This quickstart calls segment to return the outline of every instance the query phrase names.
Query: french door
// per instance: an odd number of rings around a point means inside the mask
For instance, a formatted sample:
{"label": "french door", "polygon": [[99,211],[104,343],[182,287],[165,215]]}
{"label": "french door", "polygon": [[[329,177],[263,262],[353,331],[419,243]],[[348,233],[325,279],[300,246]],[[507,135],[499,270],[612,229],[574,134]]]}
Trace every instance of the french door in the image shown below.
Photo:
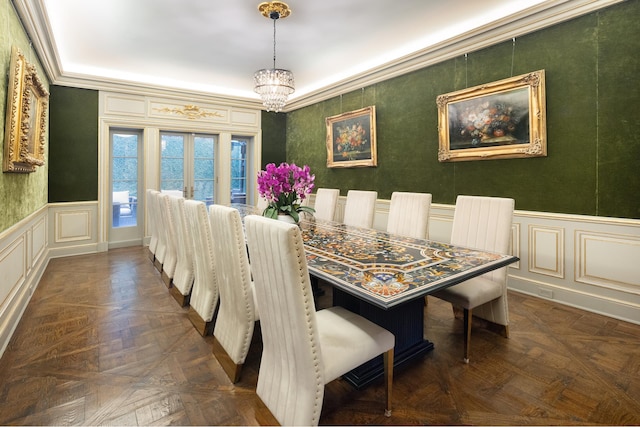
{"label": "french door", "polygon": [[143,173],[143,142],[142,131],[138,130],[116,129],[111,129],[109,133],[110,140],[111,178],[111,207],[109,241],[111,245],[126,245],[130,242],[138,241],[142,238],[144,233],[143,214],[144,210],[141,183],[141,177]]}
{"label": "french door", "polygon": [[208,205],[215,202],[216,177],[215,172],[215,155],[217,148],[217,135],[211,135],[195,133],[164,132],[160,132],[161,156],[160,175],[161,191],[181,195],[186,198],[203,201]]}
{"label": "french door", "polygon": [[251,143],[252,139],[248,137],[232,137],[231,144],[231,183],[230,181],[231,193],[230,198],[232,203],[247,203],[247,199],[252,200],[252,181],[248,181],[251,169],[250,161]]}

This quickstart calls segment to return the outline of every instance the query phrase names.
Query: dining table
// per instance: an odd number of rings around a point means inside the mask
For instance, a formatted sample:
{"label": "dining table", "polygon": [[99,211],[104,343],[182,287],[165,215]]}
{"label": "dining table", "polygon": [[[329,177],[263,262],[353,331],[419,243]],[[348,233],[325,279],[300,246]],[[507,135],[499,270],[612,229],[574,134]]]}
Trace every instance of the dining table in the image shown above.
{"label": "dining table", "polygon": [[[434,344],[424,337],[424,297],[432,293],[518,261],[517,256],[496,253],[430,240],[401,236],[374,229],[349,226],[337,222],[317,220],[312,215],[303,215],[298,223],[303,239],[308,268],[310,275],[333,287],[333,304],[344,307],[368,319],[395,334],[394,368],[401,367],[421,357],[434,349]],[[347,373],[343,378],[356,388],[362,388],[383,375],[383,358],[379,357]],[[250,214],[261,214],[260,210],[251,205],[233,204],[243,217]]]}

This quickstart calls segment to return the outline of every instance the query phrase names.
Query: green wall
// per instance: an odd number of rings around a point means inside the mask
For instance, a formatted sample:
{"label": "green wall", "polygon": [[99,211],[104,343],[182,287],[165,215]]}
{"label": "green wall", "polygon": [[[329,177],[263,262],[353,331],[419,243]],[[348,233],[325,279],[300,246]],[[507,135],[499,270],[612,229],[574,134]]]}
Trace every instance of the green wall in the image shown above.
{"label": "green wall", "polygon": [[278,113],[262,111],[261,119],[262,137],[262,156],[261,163],[262,167],[269,163],[279,164],[286,160],[286,115],[283,113]]}
{"label": "green wall", "polygon": [[53,85],[51,89],[50,104],[50,137],[49,192],[48,199],[50,203],[61,202],[90,201],[98,199],[98,103],[99,95],[98,91],[65,87]]}
{"label": "green wall", "polygon": [[[11,173],[0,173],[0,233],[39,209],[47,203],[47,185],[48,151],[45,151],[45,166],[37,167],[35,172],[27,174]],[[0,96],[0,135],[2,139],[2,150],[0,150],[0,165],[4,158],[5,120],[7,100],[7,84],[11,55],[12,46],[17,46],[22,52],[28,62],[35,65],[40,79],[48,89],[49,83],[37,56],[29,41],[10,0],[0,0],[0,22],[2,22],[2,32],[0,36]]]}
{"label": "green wall", "polygon": [[[392,191],[431,192],[435,203],[453,204],[458,194],[489,195],[516,198],[516,209],[551,212],[634,218],[640,218],[640,107],[640,24],[640,1],[633,0],[516,39],[474,52],[304,108],[287,113],[287,160],[299,164],[309,164],[319,186],[337,188],[345,195],[348,189],[377,189],[380,198],[390,198]],[[436,97],[441,94],[541,69],[546,71],[547,157],[440,163],[437,159],[438,142]],[[325,118],[369,105],[376,105],[378,168],[330,169],[326,167]]]}

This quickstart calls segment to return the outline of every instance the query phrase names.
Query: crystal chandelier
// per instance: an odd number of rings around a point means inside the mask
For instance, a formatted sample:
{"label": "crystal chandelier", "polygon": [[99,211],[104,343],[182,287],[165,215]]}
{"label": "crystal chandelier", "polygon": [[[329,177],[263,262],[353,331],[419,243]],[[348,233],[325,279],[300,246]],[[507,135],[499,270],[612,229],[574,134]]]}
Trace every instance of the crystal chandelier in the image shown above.
{"label": "crystal chandelier", "polygon": [[286,18],[291,12],[288,5],[280,1],[262,2],[258,8],[262,15],[273,20],[274,29],[273,30],[273,68],[258,70],[254,75],[254,91],[260,95],[267,110],[270,111],[279,112],[285,105],[289,95],[294,92],[294,78],[292,72],[288,70],[276,68],[276,21],[280,18]]}

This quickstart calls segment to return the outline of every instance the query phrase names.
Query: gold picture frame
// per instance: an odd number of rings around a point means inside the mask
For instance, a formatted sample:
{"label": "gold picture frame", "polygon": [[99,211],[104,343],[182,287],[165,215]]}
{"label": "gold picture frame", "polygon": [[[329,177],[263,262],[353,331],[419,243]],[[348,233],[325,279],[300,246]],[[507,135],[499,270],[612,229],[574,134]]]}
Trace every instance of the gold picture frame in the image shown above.
{"label": "gold picture frame", "polygon": [[547,155],[545,90],[545,76],[544,69],[510,78],[437,96],[439,145],[438,158],[439,162],[515,158],[540,157]]}
{"label": "gold picture frame", "polygon": [[376,123],[375,106],[369,106],[361,109],[326,118],[327,135],[326,139],[327,157],[327,168],[372,167],[377,166],[376,129]]}
{"label": "gold picture frame", "polygon": [[49,97],[49,93],[38,77],[35,66],[28,63],[21,50],[14,46],[12,50],[7,91],[7,100],[4,147],[3,172],[9,172],[26,173],[35,172],[37,166],[44,166],[45,160],[47,117]]}

